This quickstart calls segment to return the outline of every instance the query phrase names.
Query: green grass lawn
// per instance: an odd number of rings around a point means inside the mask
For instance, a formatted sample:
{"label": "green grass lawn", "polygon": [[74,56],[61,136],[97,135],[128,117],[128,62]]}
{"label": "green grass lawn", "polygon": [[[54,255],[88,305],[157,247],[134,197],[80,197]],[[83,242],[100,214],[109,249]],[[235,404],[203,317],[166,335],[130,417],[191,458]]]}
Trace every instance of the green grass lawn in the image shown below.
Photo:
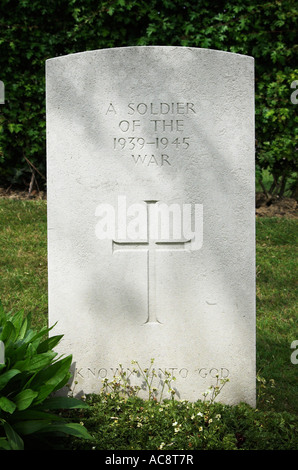
{"label": "green grass lawn", "polygon": [[[257,409],[264,413],[277,412],[287,412],[298,418],[298,364],[291,363],[291,343],[298,338],[298,329],[296,304],[297,294],[297,220],[281,218],[261,218],[256,220],[257,234],[257,293],[257,350],[258,394]],[[26,313],[32,312],[33,325],[37,328],[47,325],[47,246],[46,223],[46,201],[26,201],[0,198],[0,297],[6,311],[12,310],[16,312],[23,308]],[[97,412],[101,416],[100,420],[107,419],[104,412],[98,412],[102,405],[106,411],[109,406],[112,416],[116,415],[119,405],[93,400],[94,414],[90,422],[94,424]],[[169,419],[177,421],[178,411],[165,407],[161,410],[153,409],[150,416],[159,416],[168,414]],[[132,414],[129,404],[123,402],[121,406],[128,407],[126,418],[134,415],[135,427],[141,427],[141,423],[136,421],[136,414]],[[239,418],[229,416],[225,426],[232,426]],[[118,418],[113,425],[113,433],[117,428]],[[195,415],[194,409],[191,409],[189,419]],[[138,411],[144,407],[141,403],[137,403]],[[242,410],[243,415],[247,412]]]}
{"label": "green grass lawn", "polygon": [[[293,351],[290,346],[293,341],[298,339],[297,292],[297,236],[298,220],[274,218],[270,219],[257,219],[257,357],[258,374],[265,378],[268,384],[271,379],[276,383],[274,388],[269,387],[267,391],[274,398],[273,409],[280,411],[285,410],[298,414],[298,402],[297,398],[298,384],[298,366],[291,363],[290,356]],[[271,407],[270,398],[265,392],[264,397],[259,399],[258,406],[267,409]]]}
{"label": "green grass lawn", "polygon": [[12,310],[17,311],[24,308],[25,313],[32,312],[33,322],[36,327],[47,325],[47,228],[46,201],[28,201],[0,198],[0,297],[6,310]]}

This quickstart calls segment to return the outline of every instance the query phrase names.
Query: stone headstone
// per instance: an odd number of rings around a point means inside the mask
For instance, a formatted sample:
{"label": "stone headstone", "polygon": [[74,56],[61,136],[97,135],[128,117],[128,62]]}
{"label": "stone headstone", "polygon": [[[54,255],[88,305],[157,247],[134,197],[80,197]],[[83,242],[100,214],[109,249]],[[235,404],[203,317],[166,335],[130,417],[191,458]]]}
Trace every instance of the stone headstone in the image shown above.
{"label": "stone headstone", "polygon": [[[218,379],[229,379],[218,399],[230,404],[242,401],[255,405],[255,254],[254,155],[254,63],[251,57],[219,51],[194,48],[153,46],[120,48],[84,52],[47,60],[48,255],[49,277],[49,325],[58,322],[52,333],[64,335],[58,352],[73,355],[73,393],[100,393],[104,379],[111,381],[121,366],[129,382],[142,386],[142,379],[133,372],[131,361],[137,361],[142,369],[148,368],[154,358],[154,387],[161,390],[167,372],[177,380],[171,382],[176,398],[196,401]],[[147,391],[139,393],[146,398]]]}
{"label": "stone headstone", "polygon": [[5,362],[5,346],[3,341],[0,341],[0,364],[4,364]]}
{"label": "stone headstone", "polygon": [[3,81],[0,80],[0,104],[4,104],[5,102],[5,86],[3,82]]}

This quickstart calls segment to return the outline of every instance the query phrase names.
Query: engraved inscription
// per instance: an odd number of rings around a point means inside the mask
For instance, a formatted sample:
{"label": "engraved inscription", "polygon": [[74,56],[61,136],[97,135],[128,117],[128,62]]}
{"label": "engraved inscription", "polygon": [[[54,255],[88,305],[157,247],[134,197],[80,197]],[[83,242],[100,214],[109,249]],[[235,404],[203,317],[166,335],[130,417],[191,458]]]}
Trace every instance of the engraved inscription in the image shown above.
{"label": "engraved inscription", "polygon": [[191,146],[191,138],[187,128],[188,121],[185,120],[196,114],[195,104],[191,102],[152,102],[148,103],[142,102],[138,103],[130,102],[120,113],[117,104],[111,103],[107,104],[106,115],[114,116],[116,120],[116,127],[119,134],[113,137],[112,148],[116,153],[136,165],[147,167],[170,167],[175,163],[175,159],[184,154]]}
{"label": "engraved inscription", "polygon": [[[184,367],[174,367],[164,367],[152,368],[149,377],[156,375],[160,377],[170,375],[171,377],[175,377],[185,379],[194,374],[201,379],[205,379],[209,378],[214,379],[218,378],[221,379],[227,379],[230,375],[230,370],[224,367],[200,367],[200,368],[191,370]],[[109,377],[116,377],[125,372],[127,380],[128,379],[133,376],[138,376],[138,373],[133,368],[115,367],[81,367],[76,369],[75,374],[77,378],[85,379],[92,378],[100,380]]]}
{"label": "engraved inscription", "polygon": [[188,114],[191,112],[196,114],[193,103],[176,102],[168,103],[167,102],[153,103],[152,102],[148,104],[144,103],[139,103],[137,104],[133,103],[129,103],[128,106],[129,110],[128,114],[138,114],[142,115],[147,114],[156,115],[179,114]]}
{"label": "engraved inscription", "polygon": [[166,164],[171,165],[170,161],[169,160],[169,155],[165,154],[158,155],[150,154],[152,155],[142,154],[133,154],[131,155],[134,160],[135,164],[139,164],[147,166],[153,165],[162,166]]}
{"label": "engraved inscription", "polygon": [[169,139],[166,137],[156,137],[150,142],[141,137],[131,137],[133,136],[125,138],[122,137],[118,138],[114,138],[114,150],[120,149],[121,150],[142,150],[146,146],[153,146],[150,148],[156,149],[160,149],[164,150],[168,148],[174,148],[178,150],[182,148],[183,149],[187,149],[190,145],[189,141],[190,137],[176,138],[173,140]]}

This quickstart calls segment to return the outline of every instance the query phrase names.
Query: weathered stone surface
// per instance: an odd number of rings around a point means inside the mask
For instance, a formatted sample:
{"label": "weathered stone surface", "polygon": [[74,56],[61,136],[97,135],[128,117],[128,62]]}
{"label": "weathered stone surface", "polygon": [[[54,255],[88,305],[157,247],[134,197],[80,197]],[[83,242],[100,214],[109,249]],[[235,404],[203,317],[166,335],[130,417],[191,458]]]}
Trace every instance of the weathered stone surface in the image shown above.
{"label": "weathered stone surface", "polygon": [[50,325],[59,321],[52,334],[65,334],[58,351],[73,355],[75,375],[72,387],[75,393],[100,392],[103,377],[111,380],[120,363],[135,384],[139,379],[132,372],[131,360],[137,360],[142,368],[149,367],[151,358],[159,375],[154,382],[159,390],[165,369],[177,378],[172,384],[181,399],[198,400],[210,385],[216,383],[216,376],[229,379],[219,398],[228,403],[246,402],[255,404],[255,255],[254,158],[254,66],[252,57],[212,50],[178,47],[130,47],[85,52],[47,60],[47,121],[49,312]]}

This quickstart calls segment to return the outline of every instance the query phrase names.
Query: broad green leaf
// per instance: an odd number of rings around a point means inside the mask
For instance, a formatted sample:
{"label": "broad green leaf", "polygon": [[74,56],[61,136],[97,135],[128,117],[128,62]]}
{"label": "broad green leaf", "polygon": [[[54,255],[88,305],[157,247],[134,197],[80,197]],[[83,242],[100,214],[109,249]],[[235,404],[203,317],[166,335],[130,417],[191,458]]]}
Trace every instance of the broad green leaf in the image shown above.
{"label": "broad green leaf", "polygon": [[83,409],[89,408],[89,405],[88,405],[84,402],[78,399],[72,397],[68,397],[58,396],[56,397],[52,397],[45,400],[42,404],[43,408],[51,410],[52,409],[68,409],[85,408]]}
{"label": "broad green leaf", "polygon": [[4,426],[5,433],[9,443],[12,450],[24,450],[24,444],[22,439],[21,438],[13,428],[9,425],[10,424],[6,422],[5,421]]}
{"label": "broad green leaf", "polygon": [[0,338],[4,343],[9,341],[11,339],[13,340],[15,337],[16,331],[14,326],[12,322],[11,321],[7,321],[4,326],[1,334]]}
{"label": "broad green leaf", "polygon": [[49,426],[43,428],[41,432],[56,432],[63,433],[86,439],[92,439],[92,437],[84,427],[84,426],[78,423],[53,423]]}
{"label": "broad green leaf", "polygon": [[15,376],[20,373],[20,371],[16,369],[12,369],[5,372],[2,374],[0,374],[0,390],[4,388],[9,381]]}
{"label": "broad green leaf", "polygon": [[28,321],[26,317],[23,321],[22,326],[21,324],[20,330],[18,336],[21,339],[23,339],[27,331],[28,323]]}
{"label": "broad green leaf", "polygon": [[29,407],[34,399],[38,394],[39,393],[30,389],[22,390],[19,394],[18,393],[14,399],[14,401],[16,405],[18,410],[24,410]]}
{"label": "broad green leaf", "polygon": [[47,398],[52,392],[57,390],[61,383],[65,383],[69,377],[69,371],[72,359],[72,356],[67,356],[69,357],[64,358],[50,366],[46,369],[38,372],[32,381],[31,385],[30,385],[32,389],[39,389],[38,399],[34,401],[37,404],[41,402]]}
{"label": "broad green leaf", "polygon": [[59,391],[61,389],[67,384],[71,376],[69,369],[68,369],[61,381],[57,383],[53,390],[53,392]]}
{"label": "broad green leaf", "polygon": [[28,329],[23,339],[23,342],[26,343],[31,343],[36,335],[36,331],[29,329]]}
{"label": "broad green leaf", "polygon": [[0,449],[8,450],[12,450],[8,442],[7,438],[3,437],[1,437],[0,440]]}
{"label": "broad green leaf", "polygon": [[27,420],[22,422],[18,422],[14,424],[16,431],[23,435],[27,435],[32,434],[36,432],[39,432],[44,429],[52,426],[51,420],[49,417],[48,419],[36,420]]}
{"label": "broad green leaf", "polygon": [[37,355],[29,358],[23,361],[19,361],[13,366],[15,367],[21,371],[32,372],[36,372],[50,365],[55,357],[58,354],[52,351],[49,351],[49,352]]}
{"label": "broad green leaf", "polygon": [[[50,327],[44,327],[38,332],[32,331],[34,330],[29,330],[26,335],[24,339],[28,342],[32,343],[46,335],[54,328],[57,323],[57,321],[55,324]],[[33,336],[32,334],[33,332]]]}
{"label": "broad green leaf", "polygon": [[64,419],[61,416],[54,414],[49,413],[45,411],[34,409],[36,408],[31,408],[21,411],[17,411],[12,415],[11,420],[13,422],[19,422],[27,420],[41,420],[60,421]]}
{"label": "broad green leaf", "polygon": [[53,336],[45,340],[38,346],[37,351],[38,353],[42,353],[52,349],[58,344],[64,335],[56,335],[58,336]]}
{"label": "broad green leaf", "polygon": [[0,398],[0,409],[11,414],[15,411],[16,407],[15,403],[13,402],[7,398],[3,396],[1,397]]}
{"label": "broad green leaf", "polygon": [[11,320],[14,325],[14,326],[16,330],[17,335],[19,335],[20,330],[23,323],[24,317],[24,312],[25,311],[21,310],[20,311],[11,316]]}
{"label": "broad green leaf", "polygon": [[10,343],[6,348],[6,355],[8,359],[9,357],[10,363],[10,367],[16,368],[15,367],[15,363],[25,357],[26,351],[26,350],[28,346],[27,344],[22,344],[21,342],[20,346],[16,347],[18,343]]}

